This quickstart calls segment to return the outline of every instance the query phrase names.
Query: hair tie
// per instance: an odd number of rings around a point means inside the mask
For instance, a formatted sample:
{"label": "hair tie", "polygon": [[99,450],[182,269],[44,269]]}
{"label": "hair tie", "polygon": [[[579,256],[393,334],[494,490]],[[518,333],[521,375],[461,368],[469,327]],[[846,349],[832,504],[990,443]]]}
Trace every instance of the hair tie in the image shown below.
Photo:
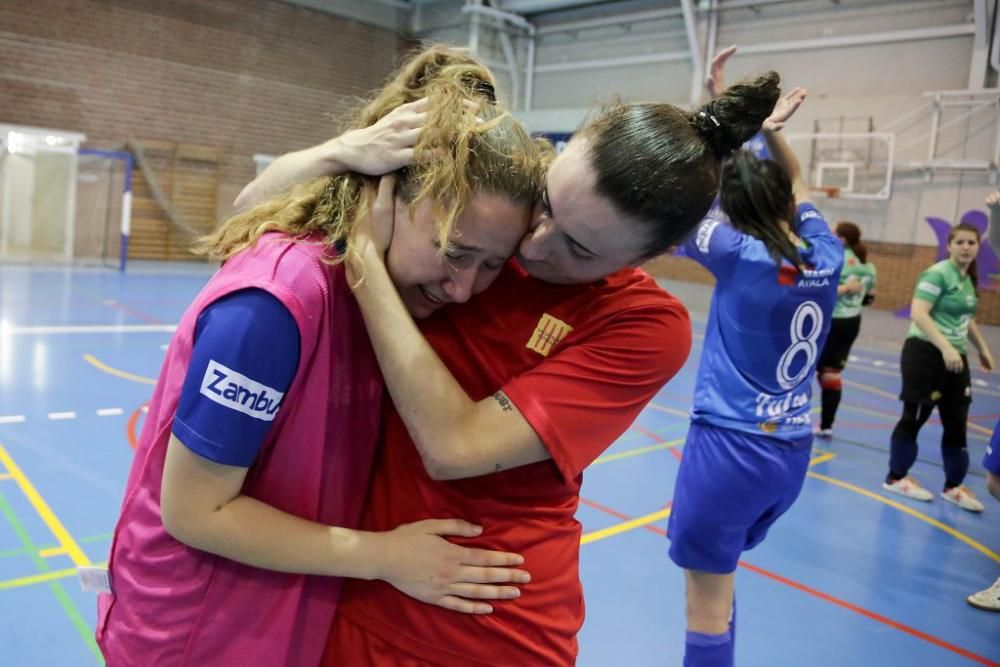
{"label": "hair tie", "polygon": [[704,109],[699,112],[699,116],[709,119],[715,126],[717,128],[721,127],[719,120],[711,113]]}
{"label": "hair tie", "polygon": [[495,105],[497,101],[494,87],[491,83],[481,80],[477,80],[473,85],[473,90],[477,93],[483,95],[491,103]]}

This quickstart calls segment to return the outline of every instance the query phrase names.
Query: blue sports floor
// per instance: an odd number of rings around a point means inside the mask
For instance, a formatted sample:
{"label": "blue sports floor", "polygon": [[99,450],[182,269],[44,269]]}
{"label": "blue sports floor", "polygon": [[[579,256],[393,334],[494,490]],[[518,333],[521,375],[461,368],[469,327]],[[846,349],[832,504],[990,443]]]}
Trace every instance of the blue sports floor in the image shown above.
{"label": "blue sports floor", "polygon": [[[832,442],[818,442],[802,496],[760,547],[746,554],[737,577],[738,608],[737,663],[752,666],[903,666],[1000,665],[1000,616],[968,607],[965,596],[992,583],[1000,574],[1000,505],[987,495],[980,459],[1000,410],[1000,375],[976,373],[968,438],[973,466],[967,483],[988,506],[984,515],[973,515],[940,500],[921,504],[881,492],[889,435],[897,415],[898,353],[905,324],[878,310],[868,313],[846,377],[844,398]],[[103,269],[0,266],[0,571],[0,666],[82,666],[102,663],[92,637],[97,600],[78,588],[74,566],[105,561],[135,439],[172,327],[210,273],[201,267],[138,266],[125,275]],[[589,616],[580,638],[580,666],[679,665],[683,651],[684,605],[682,573],[667,559],[664,532],[683,441],[700,346],[699,339],[685,370],[666,387],[629,430],[587,471],[579,517],[585,527],[581,561]],[[922,432],[920,460],[912,473],[937,492],[943,479],[938,448],[940,428],[933,419]],[[690,306],[700,331],[708,292],[700,286],[670,284]],[[995,353],[1000,353],[998,330],[985,327]]]}

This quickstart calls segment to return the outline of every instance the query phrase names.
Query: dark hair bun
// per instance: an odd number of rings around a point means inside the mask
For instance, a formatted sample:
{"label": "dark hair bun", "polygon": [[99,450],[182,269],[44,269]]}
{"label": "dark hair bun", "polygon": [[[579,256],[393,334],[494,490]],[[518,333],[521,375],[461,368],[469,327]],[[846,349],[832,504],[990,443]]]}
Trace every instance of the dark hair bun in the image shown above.
{"label": "dark hair bun", "polygon": [[712,148],[718,158],[723,160],[759,131],[763,122],[772,112],[780,96],[780,77],[775,71],[769,71],[739,82],[728,88],[716,99],[692,115],[691,122]]}

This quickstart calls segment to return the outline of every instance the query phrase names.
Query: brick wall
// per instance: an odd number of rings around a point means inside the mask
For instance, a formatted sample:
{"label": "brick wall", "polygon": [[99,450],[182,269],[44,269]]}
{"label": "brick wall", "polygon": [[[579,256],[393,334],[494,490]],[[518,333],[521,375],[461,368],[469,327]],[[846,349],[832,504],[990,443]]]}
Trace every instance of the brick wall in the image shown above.
{"label": "brick wall", "polygon": [[349,107],[353,98],[377,88],[412,44],[395,32],[276,1],[256,0],[4,0],[0,5],[0,122],[85,132],[88,147],[121,147],[127,137],[218,146],[224,151],[218,210],[223,216],[238,191],[254,175],[253,153],[278,154],[319,142],[331,135],[334,127],[330,114]]}
{"label": "brick wall", "polygon": [[[869,260],[876,265],[878,273],[877,299],[872,307],[886,310],[897,311],[910,303],[917,278],[922,270],[935,262],[936,247],[874,242],[866,242],[869,252]],[[699,283],[712,284],[714,280],[710,273],[692,260],[681,257],[664,256],[648,263],[644,268],[656,277]],[[981,289],[979,310],[976,322],[995,325],[1000,324],[1000,291]]]}

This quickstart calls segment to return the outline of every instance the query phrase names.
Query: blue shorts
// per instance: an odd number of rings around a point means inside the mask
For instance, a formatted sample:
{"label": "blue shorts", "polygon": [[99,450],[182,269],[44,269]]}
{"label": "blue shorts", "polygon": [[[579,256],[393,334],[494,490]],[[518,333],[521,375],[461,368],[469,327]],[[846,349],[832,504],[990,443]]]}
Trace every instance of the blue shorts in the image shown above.
{"label": "blue shorts", "polygon": [[986,452],[983,459],[982,464],[984,468],[995,475],[1000,475],[1000,421],[998,421],[989,444],[987,445]]}
{"label": "blue shorts", "polygon": [[812,435],[789,442],[696,422],[690,426],[676,483],[672,511],[668,523],[669,554],[674,563],[685,569],[724,574],[733,573],[743,551],[753,548],[764,539],[770,526],[791,507],[801,491],[810,459]]}

